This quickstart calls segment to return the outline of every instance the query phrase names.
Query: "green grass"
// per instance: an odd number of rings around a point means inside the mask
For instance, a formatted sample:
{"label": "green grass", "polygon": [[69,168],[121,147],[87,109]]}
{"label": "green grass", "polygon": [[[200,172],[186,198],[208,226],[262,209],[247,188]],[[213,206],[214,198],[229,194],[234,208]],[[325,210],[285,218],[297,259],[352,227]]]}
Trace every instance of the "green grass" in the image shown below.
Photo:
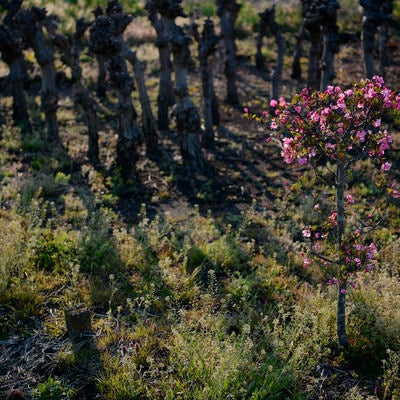
{"label": "green grass", "polygon": [[[236,211],[222,212],[212,179],[203,180],[190,201],[182,196],[183,206],[168,202],[179,194],[179,169],[164,169],[152,161],[141,159],[140,170],[143,181],[151,181],[151,195],[139,187],[126,187],[113,173],[114,132],[110,121],[106,121],[101,134],[101,149],[106,171],[82,161],[86,140],[73,112],[62,107],[59,114],[65,147],[45,145],[40,127],[24,139],[8,120],[0,128],[0,339],[27,338],[38,332],[59,341],[61,347],[51,353],[52,375],[36,377],[27,387],[31,398],[71,398],[79,388],[80,367],[89,366],[91,380],[102,397],[112,400],[125,399],[308,399],[327,383],[329,391],[338,389],[315,374],[321,364],[352,372],[356,377],[338,398],[363,398],[359,381],[381,381],[389,399],[400,393],[399,236],[400,213],[398,203],[386,200],[381,188],[371,183],[377,176],[372,163],[361,163],[348,179],[349,189],[360,205],[351,216],[352,223],[375,207],[382,207],[386,214],[382,222],[371,233],[380,250],[379,267],[369,275],[360,274],[348,298],[348,331],[350,346],[343,353],[336,348],[335,315],[336,297],[335,288],[326,286],[326,277],[316,266],[305,270],[302,265],[305,243],[301,235],[302,228],[318,218],[313,207],[318,199],[328,211],[332,204],[332,188],[310,172],[289,171],[285,176],[277,166],[264,171],[263,189],[271,195],[266,208],[263,194],[252,202],[239,204]],[[83,303],[93,312],[92,324],[98,351],[95,360],[73,350],[67,338],[63,310]],[[50,12],[60,13],[65,28],[69,30],[72,16],[88,16],[96,1],[44,2],[37,0],[34,4],[47,6]],[[233,110],[221,105],[230,125],[238,123],[236,143],[221,134],[217,142],[240,156],[251,130]],[[247,51],[257,10],[244,3],[238,23],[247,33],[239,48]],[[289,15],[286,7],[277,6],[277,18],[286,34],[297,30],[300,19],[296,4],[289,3],[297,11]],[[214,2],[185,2],[189,11],[199,7],[202,15],[215,16]],[[354,2],[343,2],[343,28],[352,27]],[[141,50],[149,63],[157,52],[150,41]],[[241,178],[244,172],[225,164],[228,179]],[[140,12],[140,2],[124,2],[129,12]],[[156,99],[157,79],[149,78],[152,99]],[[393,169],[399,168],[399,157],[392,153]],[[1,106],[9,111],[10,99],[1,100]],[[254,91],[254,105],[261,103]],[[34,117],[41,114],[36,106]],[[198,93],[195,81],[192,92]]]}

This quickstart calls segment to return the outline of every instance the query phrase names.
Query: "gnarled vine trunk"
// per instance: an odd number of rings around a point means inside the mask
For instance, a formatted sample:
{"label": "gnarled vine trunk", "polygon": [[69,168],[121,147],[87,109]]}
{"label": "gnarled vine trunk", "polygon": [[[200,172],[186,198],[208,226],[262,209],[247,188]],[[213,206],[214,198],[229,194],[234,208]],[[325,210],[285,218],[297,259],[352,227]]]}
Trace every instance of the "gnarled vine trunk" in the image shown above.
{"label": "gnarled vine trunk", "polygon": [[159,14],[159,10],[157,10],[157,1],[147,1],[146,8],[151,22],[156,32],[157,36],[156,44],[159,53],[160,71],[159,90],[157,99],[158,111],[157,122],[158,120],[158,129],[164,131],[169,129],[169,113],[170,109],[175,103],[175,99],[172,78],[172,69],[171,54],[169,40],[169,36],[167,24],[167,19],[163,16]]}
{"label": "gnarled vine trunk", "polygon": [[0,51],[2,54],[2,59],[6,62],[9,67],[9,76],[8,78],[13,100],[13,116],[14,124],[20,127],[22,134],[31,133],[32,129],[29,117],[24,89],[24,83],[26,80],[27,75],[25,59],[24,58],[21,47],[11,30],[4,26],[0,26]]}
{"label": "gnarled vine trunk", "polygon": [[237,72],[236,74],[237,63],[235,37],[235,24],[241,5],[236,2],[236,0],[217,0],[218,9],[217,13],[220,19],[221,29],[221,34],[223,39],[225,52],[225,73],[227,81],[227,92],[226,101],[230,104],[235,106],[239,105],[239,99],[237,87]]}
{"label": "gnarled vine trunk", "polygon": [[132,51],[125,43],[124,50],[125,56],[126,58],[132,66],[134,70],[135,79],[138,89],[142,112],[142,130],[146,147],[146,153],[150,158],[156,156],[158,153],[158,134],[155,126],[155,122],[145,82],[144,69],[143,63],[138,58],[136,52]]}
{"label": "gnarled vine trunk", "polygon": [[118,113],[117,117],[118,127],[117,156],[117,162],[122,178],[126,181],[136,181],[136,163],[138,158],[137,149],[142,140],[141,132],[136,120],[137,115],[133,106],[131,94],[133,89],[133,81],[128,72],[127,64],[125,58],[123,33],[128,25],[132,21],[132,17],[123,14],[122,8],[118,1],[109,1],[107,6],[106,15],[99,15],[96,19],[90,30],[90,48],[94,54],[100,54],[104,57],[112,85],[116,91],[118,100]]}
{"label": "gnarled vine trunk", "polygon": [[339,29],[337,23],[337,11],[340,7],[339,2],[335,0],[328,0],[325,5],[322,11],[324,16],[322,25],[323,45],[323,51],[321,61],[321,81],[320,90],[324,91],[334,78],[335,74],[334,67],[334,56],[339,50]]}
{"label": "gnarled vine trunk", "polygon": [[189,96],[187,82],[187,75],[188,67],[193,63],[190,54],[189,45],[191,41],[189,37],[185,35],[182,28],[174,24],[170,29],[170,39],[172,47],[173,59],[175,74],[175,89],[176,103],[173,108],[172,114],[175,119],[179,138],[182,157],[185,164],[192,173],[197,173],[205,170],[205,162],[200,145],[201,125],[200,116],[197,108]]}
{"label": "gnarled vine trunk", "polygon": [[66,65],[70,67],[73,86],[73,97],[76,104],[80,106],[84,112],[86,118],[88,130],[88,158],[92,164],[97,165],[100,163],[99,157],[98,132],[98,122],[96,109],[97,105],[93,97],[87,88],[83,80],[82,73],[82,69],[80,64],[81,42],[82,37],[89,26],[83,19],[76,20],[76,29],[71,43],[67,37],[50,31],[49,33],[52,38],[54,43],[59,49],[62,55],[61,59]]}
{"label": "gnarled vine trunk", "polygon": [[56,72],[54,64],[54,57],[53,50],[46,39],[42,28],[46,18],[46,10],[34,7],[28,10],[19,10],[13,19],[12,26],[19,29],[22,34],[24,42],[33,49],[37,61],[40,66],[41,72],[41,107],[45,115],[47,130],[47,136],[49,140],[59,141],[59,128],[57,119],[58,99],[58,93],[56,85]]}

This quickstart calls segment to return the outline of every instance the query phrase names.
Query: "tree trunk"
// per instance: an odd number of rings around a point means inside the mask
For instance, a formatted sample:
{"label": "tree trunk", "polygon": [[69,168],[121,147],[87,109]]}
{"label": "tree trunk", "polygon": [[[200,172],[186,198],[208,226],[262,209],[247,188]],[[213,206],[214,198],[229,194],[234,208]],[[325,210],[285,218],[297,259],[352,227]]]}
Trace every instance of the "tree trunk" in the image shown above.
{"label": "tree trunk", "polygon": [[112,57],[109,63],[109,67],[110,79],[117,92],[118,102],[118,133],[117,156],[117,164],[121,169],[121,173],[125,181],[136,179],[136,171],[135,167],[137,160],[137,147],[141,141],[141,132],[136,120],[137,115],[132,103],[132,99],[131,95],[133,82],[128,73],[124,57],[121,55]]}
{"label": "tree trunk", "polygon": [[337,215],[337,234],[338,256],[338,278],[339,282],[338,287],[337,310],[337,323],[338,345],[341,347],[348,345],[346,329],[346,300],[347,278],[342,276],[340,270],[342,265],[345,261],[345,255],[343,249],[343,237],[345,230],[345,218],[344,199],[344,195],[346,180],[346,169],[344,160],[339,160],[337,166],[336,189]]}
{"label": "tree trunk", "polygon": [[239,100],[237,88],[237,77],[236,70],[237,64],[235,38],[235,22],[239,11],[242,6],[235,1],[227,0],[218,0],[218,16],[220,17],[221,25],[221,34],[223,38],[225,50],[225,73],[227,80],[227,95],[226,99],[227,103],[235,106],[239,105]]}
{"label": "tree trunk", "polygon": [[59,130],[57,118],[58,100],[58,94],[56,84],[56,72],[54,64],[54,58],[53,51],[47,42],[44,35],[42,25],[46,18],[46,10],[33,7],[28,10],[20,10],[13,19],[13,26],[16,26],[22,33],[24,41],[33,49],[37,61],[40,66],[41,72],[41,107],[45,115],[47,130],[47,136],[49,140],[59,141]]}
{"label": "tree trunk", "polygon": [[367,78],[372,78],[375,74],[374,57],[374,53],[376,49],[375,37],[377,33],[378,27],[381,23],[379,6],[381,6],[374,1],[368,0],[360,0],[360,3],[364,9],[364,12],[362,28],[362,40],[364,55],[364,60]]}
{"label": "tree trunk", "polygon": [[182,157],[190,172],[194,174],[205,171],[205,162],[200,145],[201,125],[200,116],[196,107],[188,95],[187,76],[188,66],[192,64],[189,47],[191,41],[189,37],[184,34],[183,29],[174,24],[170,28],[170,41],[172,46],[173,60],[175,72],[175,93],[177,101],[172,110],[172,114],[175,119],[180,145]]}
{"label": "tree trunk", "polygon": [[219,37],[215,35],[214,26],[213,21],[209,18],[205,20],[201,37],[199,35],[199,57],[202,81],[204,118],[205,130],[202,137],[202,144],[205,148],[212,146],[214,139],[214,124],[219,124],[219,116],[217,98],[214,89],[213,74],[212,67],[209,62],[209,56],[215,52]]}
{"label": "tree trunk", "polygon": [[171,78],[172,74],[171,52],[170,51],[167,22],[165,17],[161,17],[157,15],[158,11],[155,7],[155,2],[149,1],[146,4],[146,9],[149,14],[149,18],[156,32],[157,36],[156,45],[159,51],[160,71],[159,93],[157,98],[158,110],[157,122],[159,131],[165,131],[169,129],[169,110],[175,103],[175,99],[172,80]]}
{"label": "tree trunk", "polygon": [[48,29],[49,34],[53,41],[54,45],[58,47],[62,55],[61,60],[71,69],[71,73],[73,85],[73,94],[74,102],[81,107],[85,114],[88,130],[88,158],[92,164],[97,165],[100,163],[99,158],[98,133],[98,127],[97,114],[96,110],[97,106],[95,101],[84,83],[82,76],[82,70],[80,65],[81,39],[89,25],[85,23],[83,19],[76,20],[76,29],[71,44],[67,37],[56,33]]}
{"label": "tree trunk", "polygon": [[106,63],[104,57],[100,55],[99,54],[96,58],[98,67],[98,71],[97,82],[96,92],[99,98],[105,98],[106,96],[107,86],[106,81],[107,83],[107,72]]}
{"label": "tree trunk", "polygon": [[274,34],[277,45],[278,52],[276,64],[271,75],[272,85],[272,99],[278,99],[280,96],[280,86],[283,66],[284,50],[285,46],[284,39],[281,33],[278,25],[275,19],[275,8],[274,5],[271,9],[269,20],[269,27],[272,33]]}
{"label": "tree trunk", "polygon": [[307,24],[307,30],[309,31],[310,39],[311,44],[310,45],[308,65],[308,74],[307,85],[313,89],[317,91],[320,87],[320,70],[321,48],[322,48],[321,43],[322,36],[321,35],[321,28],[318,22],[313,24]]}
{"label": "tree trunk", "polygon": [[338,344],[340,348],[346,347],[348,344],[346,328],[346,298],[347,282],[343,281],[338,285],[337,304],[337,328]]}
{"label": "tree trunk", "polygon": [[32,129],[29,118],[24,90],[23,88],[27,75],[25,60],[21,49],[16,40],[13,39],[11,30],[6,28],[5,26],[0,26],[0,50],[2,54],[2,57],[9,67],[9,82],[11,89],[13,100],[13,116],[14,124],[20,127],[22,134],[31,133]]}
{"label": "tree trunk", "polygon": [[140,129],[136,121],[137,116],[132,101],[131,95],[133,88],[133,81],[128,72],[124,49],[126,45],[123,38],[123,33],[128,25],[132,21],[132,17],[123,14],[121,6],[118,1],[113,0],[108,2],[106,15],[99,14],[96,19],[90,30],[90,39],[89,43],[91,51],[97,55],[101,55],[105,58],[111,83],[116,91],[118,99],[118,111],[117,120],[118,124],[117,161],[117,165],[120,170],[121,176],[125,182],[136,181],[136,163],[138,158],[137,149],[142,139]]}
{"label": "tree trunk", "polygon": [[393,15],[392,17],[393,9],[393,0],[387,0],[382,2],[381,8],[382,18],[383,20],[379,29],[379,53],[380,71],[380,75],[384,77],[386,73],[386,69],[390,64],[388,50],[388,42],[391,35],[390,26],[393,20]]}
{"label": "tree trunk", "polygon": [[302,42],[304,37],[305,29],[304,24],[304,20],[301,24],[298,34],[296,36],[296,42],[295,49],[292,66],[292,70],[291,77],[292,79],[301,80],[302,76],[302,74],[300,60],[302,56]]}
{"label": "tree trunk", "polygon": [[339,51],[338,40],[338,35],[339,29],[336,23],[337,19],[337,10],[340,6],[336,0],[329,0],[324,9],[324,15],[322,27],[323,41],[323,52],[321,60],[321,85],[320,90],[324,92],[330,82],[331,83],[335,76],[334,67],[334,55]]}
{"label": "tree trunk", "polygon": [[137,57],[136,51],[134,52],[125,44],[124,48],[125,56],[133,68],[136,82],[138,89],[142,112],[142,130],[146,147],[146,153],[150,158],[155,156],[159,153],[158,144],[158,136],[155,125],[149,97],[145,83],[144,69],[143,64]]}
{"label": "tree trunk", "polygon": [[255,58],[256,64],[256,68],[260,70],[264,69],[265,65],[265,58],[262,53],[263,41],[265,34],[266,36],[268,21],[268,13],[269,9],[266,9],[263,13],[258,13],[259,17],[259,26],[257,35],[256,40],[256,53]]}

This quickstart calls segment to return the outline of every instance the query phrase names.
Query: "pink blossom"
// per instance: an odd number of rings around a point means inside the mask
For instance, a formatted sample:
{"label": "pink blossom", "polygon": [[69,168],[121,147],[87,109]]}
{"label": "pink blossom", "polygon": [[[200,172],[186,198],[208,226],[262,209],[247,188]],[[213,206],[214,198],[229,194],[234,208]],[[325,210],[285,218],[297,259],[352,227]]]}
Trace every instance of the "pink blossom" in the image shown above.
{"label": "pink blossom", "polygon": [[309,238],[311,237],[311,233],[310,229],[306,228],[302,230],[302,233],[303,237],[308,238]]}
{"label": "pink blossom", "polygon": [[374,121],[373,120],[372,124],[374,127],[378,127],[381,126],[381,119],[378,119]]}
{"label": "pink blossom", "polygon": [[285,107],[287,104],[286,100],[282,97],[280,97],[279,100],[279,105],[283,107]]}
{"label": "pink blossom", "polygon": [[364,142],[365,141],[365,137],[367,133],[365,130],[360,130],[362,131],[358,131],[356,135],[359,138],[360,142]]}
{"label": "pink blossom", "polygon": [[262,114],[264,118],[266,117],[268,113],[266,112],[268,111],[263,111]]}
{"label": "pink blossom", "polygon": [[340,291],[341,294],[346,294],[347,293],[346,289],[342,288]]}
{"label": "pink blossom", "polygon": [[377,249],[374,243],[373,242],[368,246],[372,254],[376,254],[377,253]]}
{"label": "pink blossom", "polygon": [[244,108],[244,113],[247,114],[248,114],[249,111],[247,107]]}
{"label": "pink blossom", "polygon": [[265,140],[265,142],[269,143],[269,141],[270,143],[272,139],[271,138],[271,137],[267,137]]}
{"label": "pink blossom", "polygon": [[354,200],[351,194],[347,194],[346,196],[346,200],[348,204],[353,204],[354,202]]}
{"label": "pink blossom", "polygon": [[272,121],[270,125],[270,127],[273,131],[274,130],[278,129],[278,123],[277,125],[276,121]]}
{"label": "pink blossom", "polygon": [[277,107],[278,105],[278,101],[274,99],[273,98],[270,102],[270,106],[273,107]]}
{"label": "pink blossom", "polygon": [[301,106],[296,106],[295,109],[296,112],[300,114],[301,110]]}
{"label": "pink blossom", "polygon": [[307,162],[308,161],[306,157],[300,157],[302,158],[298,158],[298,163],[301,165],[305,165]]}
{"label": "pink blossom", "polygon": [[293,147],[293,138],[284,138],[283,141],[283,150],[281,153],[284,159],[287,164],[291,164],[296,157],[296,152],[294,148]]}
{"label": "pink blossom", "polygon": [[392,193],[392,197],[395,199],[396,199],[400,198],[400,192],[397,190],[393,189]]}
{"label": "pink blossom", "polygon": [[381,169],[383,171],[389,171],[391,168],[392,164],[390,162],[386,162],[382,164]]}
{"label": "pink blossom", "polygon": [[310,265],[311,261],[309,258],[304,258],[303,263],[303,268],[306,268]]}

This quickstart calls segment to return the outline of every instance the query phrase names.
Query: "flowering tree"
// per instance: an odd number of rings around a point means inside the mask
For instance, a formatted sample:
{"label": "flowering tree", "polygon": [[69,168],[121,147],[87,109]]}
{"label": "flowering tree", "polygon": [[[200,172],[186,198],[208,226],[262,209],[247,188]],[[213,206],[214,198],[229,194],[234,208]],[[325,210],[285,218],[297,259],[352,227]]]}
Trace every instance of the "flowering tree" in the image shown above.
{"label": "flowering tree", "polygon": [[[321,225],[304,227],[302,234],[310,243],[308,256],[303,260],[306,268],[313,258],[331,273],[329,284],[336,284],[338,289],[337,306],[337,330],[339,347],[347,345],[346,322],[346,294],[348,286],[352,284],[351,278],[356,271],[365,270],[370,272],[376,262],[377,249],[374,243],[366,241],[360,229],[350,229],[346,224],[345,203],[352,204],[354,200],[351,194],[346,194],[346,176],[356,161],[366,158],[376,159],[383,173],[391,168],[391,163],[384,157],[392,142],[392,137],[383,126],[382,119],[390,109],[400,110],[400,95],[390,90],[385,86],[382,78],[376,76],[369,80],[364,80],[353,85],[352,89],[344,90],[338,87],[330,86],[323,92],[304,89],[288,104],[283,98],[271,101],[272,119],[267,118],[267,112],[263,113],[265,122],[268,120],[272,133],[267,142],[274,136],[278,138],[282,145],[282,156],[287,164],[314,164],[322,158],[335,166],[335,178],[334,182],[336,206],[329,214],[325,222]],[[324,240],[333,243],[334,252],[326,254],[321,249],[320,243]],[[399,197],[399,192],[391,188],[392,197]],[[244,112],[249,116],[248,109]]]}

